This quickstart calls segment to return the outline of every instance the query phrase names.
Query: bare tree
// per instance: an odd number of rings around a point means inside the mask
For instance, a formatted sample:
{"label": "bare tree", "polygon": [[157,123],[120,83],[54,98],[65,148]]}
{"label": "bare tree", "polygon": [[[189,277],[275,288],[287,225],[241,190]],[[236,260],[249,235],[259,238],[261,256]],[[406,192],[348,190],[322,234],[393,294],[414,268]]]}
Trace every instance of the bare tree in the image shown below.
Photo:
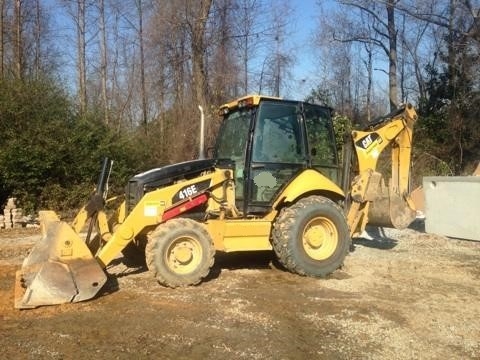
{"label": "bare tree", "polygon": [[[402,1],[395,5],[397,11],[404,13],[411,17],[415,18],[424,22],[435,25],[441,28],[448,29],[454,34],[458,36],[464,36],[480,43],[480,7],[477,1],[465,0],[452,0],[441,1],[429,0],[420,2],[416,1]],[[456,26],[452,27],[452,18],[455,13],[462,13],[462,21],[456,24]],[[443,11],[447,7],[450,11]]]}
{"label": "bare tree", "polygon": [[244,93],[248,93],[249,85],[249,64],[250,58],[253,54],[251,42],[255,32],[254,21],[254,17],[258,7],[258,2],[255,0],[243,0],[241,4],[237,5],[240,7],[240,19],[238,26],[239,28],[236,36],[239,41],[238,41],[241,45],[243,68],[243,89]]}
{"label": "bare tree", "polygon": [[[447,66],[451,84],[455,83],[455,64],[457,56],[457,50],[453,44],[455,39],[464,39],[468,42],[470,40],[474,42],[479,46],[480,42],[480,7],[470,0],[446,0],[442,1],[430,0],[426,0],[421,2],[413,1],[404,1],[395,3],[395,10],[399,13],[410,20],[407,26],[411,27],[414,21],[416,21],[417,32],[415,37],[408,38],[402,34],[402,41],[413,62],[414,70],[418,85],[419,96],[424,99],[426,95],[425,82],[422,72],[422,67],[426,64],[420,60],[418,53],[427,31],[432,28],[440,29],[444,29],[448,34],[445,38],[447,41]],[[434,43],[438,40],[432,39]]]}
{"label": "bare tree", "polygon": [[[175,9],[173,1],[164,6],[154,6],[153,13],[149,29],[149,42],[151,55],[158,60],[152,64],[152,70],[158,74],[157,91],[162,94],[161,102],[178,104],[182,103],[185,98],[187,73],[186,68],[188,63],[188,59],[185,30],[183,24],[183,20],[180,12]],[[166,103],[160,106],[165,107]]]}
{"label": "bare tree", "polygon": [[371,43],[365,43],[364,45],[367,56],[367,60],[364,60],[364,64],[367,70],[367,85],[366,100],[367,122],[370,122],[372,117],[371,112],[372,93],[373,75],[373,49]]}
{"label": "bare tree", "polygon": [[198,104],[206,108],[209,91],[206,70],[206,45],[205,41],[206,31],[206,27],[211,6],[213,0],[200,0],[198,9],[193,9],[196,13],[189,25],[191,41],[192,57],[192,69],[194,96]]}
{"label": "bare tree", "polygon": [[24,68],[23,37],[23,0],[15,0],[14,5],[14,37],[14,72],[15,76],[19,79],[23,77]]}
{"label": "bare tree", "polygon": [[[423,100],[426,96],[426,88],[424,70],[426,63],[424,59],[422,59],[422,50],[426,49],[427,36],[427,32],[431,26],[428,23],[419,21],[408,21],[407,17],[403,15],[404,23],[401,35],[403,64],[408,63],[407,56],[411,59],[411,66],[413,69],[413,73],[415,80],[415,89],[418,93],[418,97]],[[404,73],[402,76],[402,98],[405,99],[409,97],[404,94],[406,92],[405,87],[405,80],[408,75]],[[429,52],[423,56],[429,55],[431,53]]]}
{"label": "bare tree", "polygon": [[[54,68],[57,62],[54,57],[55,45],[52,43],[48,33],[49,15],[44,9],[40,0],[0,0],[0,79],[9,76],[19,79],[27,78],[31,76],[36,77],[41,73]],[[48,63],[48,67],[44,65]]]}
{"label": "bare tree", "polygon": [[395,3],[399,0],[387,0],[386,3],[387,17],[387,21],[386,25],[388,32],[388,41],[389,45],[388,50],[385,48],[386,53],[388,54],[389,64],[389,69],[388,73],[389,79],[389,87],[390,109],[393,110],[397,108],[398,104],[398,96],[397,73],[397,29],[395,23]]}
{"label": "bare tree", "polygon": [[140,52],[140,76],[141,92],[142,124],[144,128],[145,133],[147,133],[148,115],[147,98],[146,86],[145,81],[145,66],[144,43],[144,33],[143,20],[144,22],[143,13],[143,0],[136,0],[136,5],[138,13],[138,37]]}
{"label": "bare tree", "polygon": [[[360,22],[356,22],[350,27],[335,30],[334,35],[335,40],[343,42],[356,42],[371,43],[381,48],[384,52],[388,59],[389,98],[391,109],[397,108],[398,102],[397,67],[397,29],[395,23],[395,6],[398,0],[388,0],[382,1],[379,10],[379,6],[376,2],[361,0],[362,1],[343,0],[339,0],[339,3],[348,7],[359,10],[373,24],[370,29],[374,31],[370,33],[368,23]],[[381,7],[385,9],[386,15],[381,11]]]}
{"label": "bare tree", "polygon": [[292,14],[292,10],[287,3],[279,2],[271,11],[271,24],[268,26],[269,30],[263,35],[271,40],[266,42],[271,45],[267,47],[267,54],[263,63],[260,75],[259,88],[260,92],[264,91],[263,82],[265,82],[273,95],[279,97],[287,82],[287,79],[290,74],[289,69],[293,63],[294,59],[291,52],[285,48],[285,39],[288,38],[287,27]]}
{"label": "bare tree", "polygon": [[86,5],[85,0],[77,0],[76,26],[77,38],[77,65],[78,91],[78,97],[81,114],[85,114],[87,109],[87,100],[86,77]]}
{"label": "bare tree", "polygon": [[5,0],[0,0],[0,81],[4,78],[5,58],[4,34],[5,30],[5,25],[4,27],[5,19]]}
{"label": "bare tree", "polygon": [[345,28],[350,26],[349,19],[342,15],[333,13],[330,17],[322,16],[320,25],[322,29],[316,34],[315,43],[319,49],[319,62],[318,66],[323,68],[323,75],[316,89],[312,92],[312,96],[319,102],[334,107],[340,113],[349,116],[351,119],[354,115],[352,103],[352,84],[353,74],[352,69],[354,65],[353,47],[356,43],[348,41],[344,42],[335,40],[337,26],[341,28]]}
{"label": "bare tree", "polygon": [[[126,128],[132,128],[136,126],[136,116],[129,115],[129,110],[134,102],[138,81],[136,61],[137,57],[135,47],[138,42],[138,29],[136,25],[136,21],[132,19],[137,17],[138,13],[134,7],[129,8],[129,3],[122,1],[108,1],[108,14],[112,20],[107,24],[105,21],[105,28],[108,28],[108,34],[105,30],[105,37],[110,40],[105,47],[105,58],[102,62],[106,65],[104,70],[106,81],[102,86],[102,106],[107,112],[104,120],[108,122],[109,126],[120,132]],[[100,34],[103,39],[102,31],[100,28]]]}
{"label": "bare tree", "polygon": [[234,23],[236,14],[232,9],[236,0],[219,0],[212,3],[213,10],[212,11],[211,21],[212,35],[210,36],[211,54],[207,59],[211,91],[210,97],[214,104],[220,104],[239,94],[240,84],[241,83],[239,75],[241,73],[238,59],[236,52],[234,38]]}
{"label": "bare tree", "polygon": [[34,9],[35,7],[35,19],[34,23],[35,25],[34,34],[34,60],[33,69],[34,75],[38,77],[41,71],[42,53],[42,49],[41,45],[42,41],[42,12],[40,2],[40,0],[35,0]]}
{"label": "bare tree", "polygon": [[107,125],[109,122],[109,111],[108,107],[107,86],[107,48],[105,18],[105,7],[104,0],[99,0],[98,4],[99,18],[100,42],[100,48],[101,66],[100,64],[101,82],[102,104],[104,115],[104,121]]}
{"label": "bare tree", "polygon": [[[272,35],[271,28],[271,24],[267,15],[268,11],[260,0],[238,0],[233,8],[236,13],[234,28],[234,37],[237,47],[238,55],[242,63],[243,85],[242,93],[247,93],[257,86],[251,84],[257,81],[251,81],[250,76],[252,73],[258,75],[251,68],[251,64],[258,55],[260,48],[270,39],[269,35]],[[269,60],[265,58],[264,63]],[[261,75],[261,70],[257,73]]]}

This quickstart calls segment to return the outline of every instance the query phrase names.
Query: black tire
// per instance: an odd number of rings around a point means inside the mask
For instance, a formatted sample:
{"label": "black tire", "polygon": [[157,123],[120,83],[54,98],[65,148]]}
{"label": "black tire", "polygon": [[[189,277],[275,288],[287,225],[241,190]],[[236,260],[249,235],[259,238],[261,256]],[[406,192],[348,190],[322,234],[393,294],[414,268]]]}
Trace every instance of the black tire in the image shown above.
{"label": "black tire", "polygon": [[203,225],[191,219],[181,218],[173,219],[157,227],[155,231],[149,235],[145,251],[147,267],[152,272],[159,283],[172,288],[181,287],[198,284],[203,278],[207,276],[214,262],[215,249],[212,239]]}
{"label": "black tire", "polygon": [[317,277],[324,277],[341,267],[350,247],[351,240],[345,217],[340,207],[329,199],[319,196],[311,196],[302,199],[289,207],[283,208],[275,222],[272,237],[273,247],[280,263],[290,271],[302,275]]}

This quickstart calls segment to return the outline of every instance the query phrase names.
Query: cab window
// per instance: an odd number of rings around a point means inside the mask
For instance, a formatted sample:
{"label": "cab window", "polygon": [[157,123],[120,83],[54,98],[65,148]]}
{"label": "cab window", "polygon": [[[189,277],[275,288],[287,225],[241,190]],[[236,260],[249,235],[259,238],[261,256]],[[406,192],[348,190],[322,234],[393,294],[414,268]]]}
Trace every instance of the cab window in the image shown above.
{"label": "cab window", "polygon": [[301,139],[301,133],[298,121],[296,104],[271,104],[265,103],[261,108],[256,122],[252,161],[257,162],[284,163],[300,163],[304,161],[305,157]]}
{"label": "cab window", "polygon": [[250,181],[249,195],[250,205],[249,212],[255,212],[268,211],[268,207],[275,196],[306,164],[304,134],[302,129],[298,103],[286,102],[265,101],[260,105],[254,128],[251,161],[249,177]]}

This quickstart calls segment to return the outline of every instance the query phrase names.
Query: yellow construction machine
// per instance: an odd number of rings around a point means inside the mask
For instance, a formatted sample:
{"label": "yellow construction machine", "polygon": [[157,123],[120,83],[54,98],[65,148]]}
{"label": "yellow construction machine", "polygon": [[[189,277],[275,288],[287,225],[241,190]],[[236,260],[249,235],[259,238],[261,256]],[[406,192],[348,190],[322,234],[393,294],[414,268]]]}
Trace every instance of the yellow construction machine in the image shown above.
{"label": "yellow construction machine", "polygon": [[[396,111],[373,122],[364,131],[352,131],[352,141],[358,167],[351,182],[348,177],[350,161],[342,168],[339,163],[330,108],[308,103],[255,95],[241,98],[220,107],[223,120],[211,158],[189,161],[150,170],[134,176],[128,181],[122,204],[108,217],[105,208],[107,183],[113,161],[106,159],[103,164],[96,191],[71,225],[61,221],[53,211],[41,212],[42,237],[25,260],[16,277],[15,308],[26,308],[86,300],[95,296],[107,280],[106,267],[123,252],[125,256],[141,255],[149,270],[160,284],[170,287],[179,287],[197,284],[209,274],[217,251],[227,252],[273,250],[281,264],[288,270],[301,275],[323,277],[340,268],[351,246],[351,238],[364,230],[367,223],[404,228],[415,218],[414,206],[409,197],[409,175],[413,125],[417,117],[412,105],[403,106]],[[392,167],[389,181],[385,184],[384,176],[376,171],[378,157],[388,145],[392,150]]]}

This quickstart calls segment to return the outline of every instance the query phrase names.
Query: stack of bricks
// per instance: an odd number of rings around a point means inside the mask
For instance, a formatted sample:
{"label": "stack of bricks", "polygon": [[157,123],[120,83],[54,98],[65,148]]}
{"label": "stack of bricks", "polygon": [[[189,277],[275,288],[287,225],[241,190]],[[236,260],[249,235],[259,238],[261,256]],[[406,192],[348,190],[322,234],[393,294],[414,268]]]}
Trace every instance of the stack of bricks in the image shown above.
{"label": "stack of bricks", "polygon": [[23,212],[21,208],[16,208],[16,198],[9,198],[5,207],[4,208],[4,215],[2,218],[0,215],[0,227],[8,229],[22,227],[24,222]]}

